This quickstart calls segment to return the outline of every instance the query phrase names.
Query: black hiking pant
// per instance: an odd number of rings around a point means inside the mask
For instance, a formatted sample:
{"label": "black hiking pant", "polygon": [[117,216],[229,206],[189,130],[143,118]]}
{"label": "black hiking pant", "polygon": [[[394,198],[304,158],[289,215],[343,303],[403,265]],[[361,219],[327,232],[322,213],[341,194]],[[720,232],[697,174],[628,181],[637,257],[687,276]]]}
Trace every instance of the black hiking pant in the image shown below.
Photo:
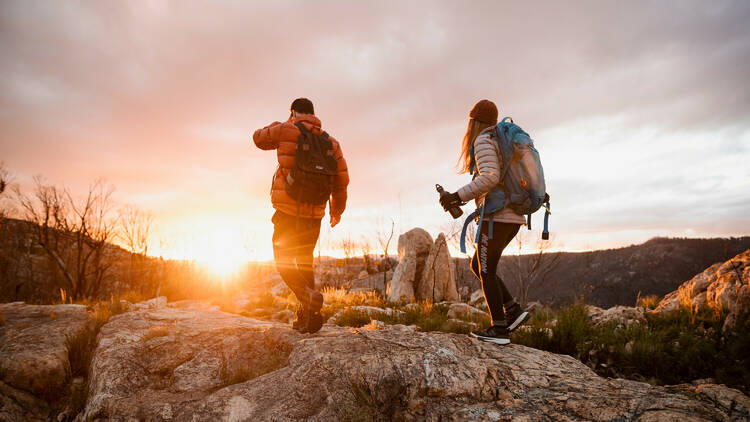
{"label": "black hiking pant", "polygon": [[[501,278],[497,274],[497,268],[502,252],[519,231],[520,224],[482,221],[479,240],[474,254],[471,261],[471,268],[476,277],[480,279],[483,291],[490,313],[493,324],[497,321],[506,319],[504,305],[512,302],[513,298]],[[489,224],[493,224],[493,238],[489,239],[488,230]]]}
{"label": "black hiking pant", "polygon": [[313,265],[314,250],[319,236],[321,219],[300,218],[276,210],[271,222],[274,224],[273,245],[274,258],[277,270],[283,280],[295,295],[304,308],[309,304],[311,290],[315,289]]}

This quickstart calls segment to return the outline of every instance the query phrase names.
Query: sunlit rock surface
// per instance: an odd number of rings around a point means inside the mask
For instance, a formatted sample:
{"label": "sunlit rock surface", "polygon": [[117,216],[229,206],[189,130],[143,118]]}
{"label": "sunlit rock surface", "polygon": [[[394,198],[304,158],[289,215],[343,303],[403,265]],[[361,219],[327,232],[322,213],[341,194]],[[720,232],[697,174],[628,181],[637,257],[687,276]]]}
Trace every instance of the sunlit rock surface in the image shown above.
{"label": "sunlit rock surface", "polygon": [[285,324],[264,322],[211,310],[169,307],[131,312],[113,317],[101,330],[92,366],[88,401],[80,420],[288,421],[369,420],[589,420],[687,421],[744,420],[750,417],[750,399],[738,391],[717,385],[688,385],[657,387],[634,381],[602,378],[573,358],[516,345],[502,346],[479,342],[466,335],[416,332],[413,327],[387,326],[376,329],[347,329],[327,325],[316,335],[300,335]]}
{"label": "sunlit rock surface", "polygon": [[664,297],[656,308],[655,312],[667,311],[677,309],[682,305],[696,309],[707,308],[717,309],[722,308],[730,311],[725,323],[725,329],[732,328],[739,312],[750,307],[750,249],[723,263],[716,263],[683,284],[676,290]]}
{"label": "sunlit rock surface", "polygon": [[31,305],[20,302],[0,304],[0,421],[26,421],[45,420],[50,412],[49,402],[54,401],[61,396],[70,378],[70,366],[66,344],[66,336],[74,336],[83,332],[94,330],[94,324],[88,315],[87,308],[82,305]]}

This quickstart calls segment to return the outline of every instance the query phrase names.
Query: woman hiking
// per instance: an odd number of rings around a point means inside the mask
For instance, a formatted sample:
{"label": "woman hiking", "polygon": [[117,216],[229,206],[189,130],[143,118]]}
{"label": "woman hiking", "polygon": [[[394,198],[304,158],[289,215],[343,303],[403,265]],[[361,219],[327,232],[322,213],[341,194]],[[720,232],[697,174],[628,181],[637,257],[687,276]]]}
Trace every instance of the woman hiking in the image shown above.
{"label": "woman hiking", "polygon": [[[525,218],[506,207],[483,219],[479,224],[480,235],[471,263],[472,272],[481,282],[484,295],[490,313],[492,325],[484,331],[474,331],[470,334],[479,339],[499,344],[510,344],[509,334],[529,318],[528,312],[523,311],[511,295],[502,279],[497,274],[498,262],[503,251],[518,232],[521,225],[525,224]],[[496,105],[488,100],[481,100],[471,109],[466,133],[462,141],[461,152],[458,164],[459,173],[472,173],[474,179],[456,192],[441,196],[440,203],[446,209],[474,200],[479,205],[486,194],[498,186],[502,172],[502,158],[500,149],[492,134],[497,123],[498,113]]]}

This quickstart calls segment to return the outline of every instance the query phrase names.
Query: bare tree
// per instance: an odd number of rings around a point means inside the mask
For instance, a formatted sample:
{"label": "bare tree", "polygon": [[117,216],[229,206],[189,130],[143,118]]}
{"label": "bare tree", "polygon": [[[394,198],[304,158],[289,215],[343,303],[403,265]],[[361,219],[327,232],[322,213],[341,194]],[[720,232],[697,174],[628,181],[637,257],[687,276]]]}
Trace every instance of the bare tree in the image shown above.
{"label": "bare tree", "polygon": [[535,252],[532,254],[522,255],[523,247],[528,240],[524,234],[520,233],[514,238],[518,251],[512,265],[516,283],[518,288],[518,299],[522,307],[525,307],[528,302],[530,293],[539,286],[543,284],[551,272],[555,269],[559,262],[560,257],[560,253],[548,253],[553,242],[540,240],[536,243]]}
{"label": "bare tree", "polygon": [[390,231],[383,230],[381,224],[376,234],[377,240],[382,252],[381,262],[378,269],[384,273],[384,282],[385,280],[387,271],[390,269],[390,262],[388,254],[389,246],[394,234],[395,224],[394,220],[391,219]]}
{"label": "bare tree", "polygon": [[146,213],[132,206],[127,206],[119,211],[119,230],[118,237],[129,252],[128,285],[132,288],[137,286],[141,292],[149,296],[158,290],[154,278],[154,269],[151,260],[147,255],[149,248],[151,227],[153,223],[153,217],[150,213]]}
{"label": "bare tree", "polygon": [[114,237],[115,221],[110,217],[112,188],[106,188],[100,180],[91,185],[85,198],[81,200],[74,200],[69,191],[45,184],[40,177],[35,177],[33,195],[29,196],[16,189],[16,196],[24,218],[35,225],[35,241],[44,251],[52,263],[64,277],[60,287],[71,300],[94,297],[100,293],[106,276],[111,266],[111,261],[106,255],[108,244]]}
{"label": "bare tree", "polygon": [[[461,235],[463,227],[463,220],[457,219],[459,220],[454,220],[443,226],[442,230],[445,234],[447,242],[455,248],[460,249]],[[467,227],[466,238],[467,250],[470,250],[474,245],[476,234],[477,225],[472,223]]]}

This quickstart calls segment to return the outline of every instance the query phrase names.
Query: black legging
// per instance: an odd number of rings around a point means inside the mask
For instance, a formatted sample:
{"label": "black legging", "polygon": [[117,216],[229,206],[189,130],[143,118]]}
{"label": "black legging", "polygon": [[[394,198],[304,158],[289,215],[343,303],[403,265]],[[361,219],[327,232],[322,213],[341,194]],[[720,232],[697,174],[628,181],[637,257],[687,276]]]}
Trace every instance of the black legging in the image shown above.
{"label": "black legging", "polygon": [[482,221],[479,241],[471,261],[471,270],[481,281],[484,294],[490,313],[493,322],[506,319],[504,304],[514,300],[503,281],[497,274],[497,267],[502,252],[519,231],[520,224],[497,222],[493,222],[493,237],[489,240],[488,231],[489,225],[488,221]]}

